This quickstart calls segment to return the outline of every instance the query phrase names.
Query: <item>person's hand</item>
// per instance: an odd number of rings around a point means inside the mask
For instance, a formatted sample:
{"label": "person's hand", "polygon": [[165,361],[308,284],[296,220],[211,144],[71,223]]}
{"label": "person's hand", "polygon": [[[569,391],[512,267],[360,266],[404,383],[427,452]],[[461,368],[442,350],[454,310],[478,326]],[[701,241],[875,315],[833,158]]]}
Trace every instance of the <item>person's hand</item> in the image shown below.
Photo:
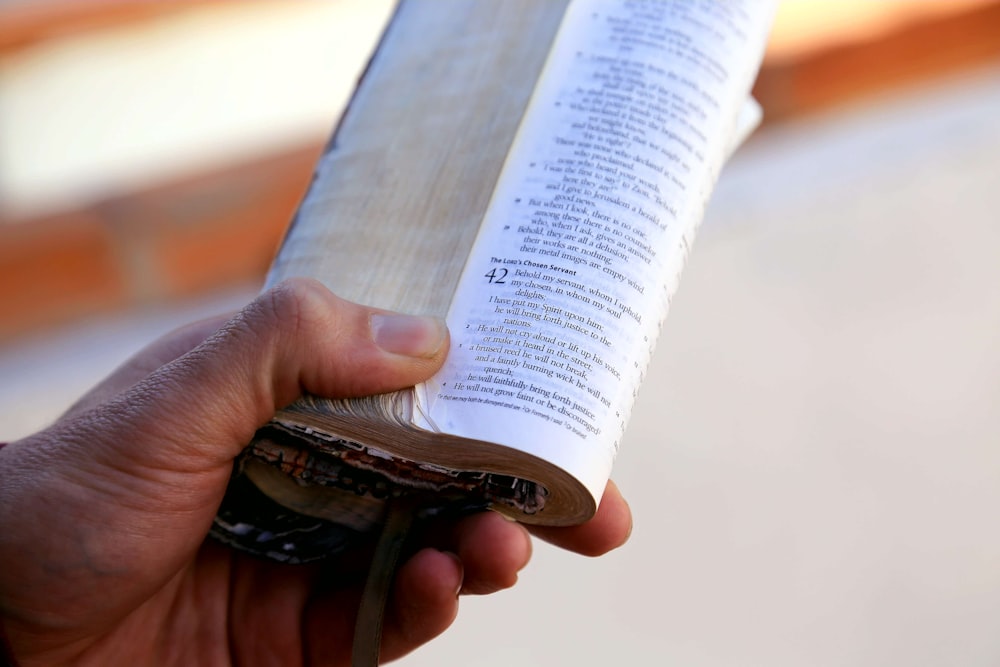
{"label": "person's hand", "polygon": [[[287,566],[246,557],[205,539],[236,457],[258,428],[303,392],[332,397],[358,396],[398,389],[424,380],[439,368],[447,351],[447,330],[436,320],[394,315],[346,302],[312,281],[295,280],[264,294],[228,322],[208,321],[184,328],[151,345],[91,392],[51,428],[0,449],[0,624],[21,667],[39,664],[348,664],[359,588],[332,586],[323,565]],[[442,541],[417,551],[398,571],[386,613],[381,659],[397,658],[444,631],[456,616],[459,593],[483,594],[510,587],[531,555],[528,530],[488,511],[457,522]],[[595,519],[577,528],[534,530],[542,538],[579,553],[598,555],[624,543],[632,524],[628,507],[615,487],[610,485]]]}

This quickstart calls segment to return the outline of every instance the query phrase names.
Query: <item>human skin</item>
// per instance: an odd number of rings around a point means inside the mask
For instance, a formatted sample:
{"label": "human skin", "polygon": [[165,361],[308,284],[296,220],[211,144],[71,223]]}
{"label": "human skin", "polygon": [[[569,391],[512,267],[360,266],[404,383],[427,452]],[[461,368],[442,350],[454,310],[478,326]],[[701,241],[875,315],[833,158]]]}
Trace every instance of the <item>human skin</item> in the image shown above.
{"label": "human skin", "polygon": [[[447,351],[448,332],[438,320],[396,315],[346,302],[313,281],[292,280],[264,294],[229,320],[219,318],[189,325],[148,346],[89,393],[50,428],[0,449],[0,623],[14,658],[23,666],[62,664],[112,665],[349,664],[352,633],[360,586],[355,578],[339,576],[335,563],[292,566],[266,562],[234,552],[206,538],[237,455],[259,427],[304,392],[333,398],[368,395],[410,386],[431,376],[442,364]],[[384,662],[403,655],[445,631],[457,615],[459,594],[487,594],[512,586],[531,555],[531,533],[563,548],[595,557],[623,544],[631,528],[630,509],[611,482],[595,517],[584,525],[567,528],[526,528],[488,511],[464,518],[436,532],[398,570],[386,612],[381,658]]]}

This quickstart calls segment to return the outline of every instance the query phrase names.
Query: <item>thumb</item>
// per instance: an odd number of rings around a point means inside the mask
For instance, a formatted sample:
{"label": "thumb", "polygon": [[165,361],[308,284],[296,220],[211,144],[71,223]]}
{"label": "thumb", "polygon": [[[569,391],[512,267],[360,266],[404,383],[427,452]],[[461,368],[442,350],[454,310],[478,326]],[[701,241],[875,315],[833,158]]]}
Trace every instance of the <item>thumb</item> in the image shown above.
{"label": "thumb", "polygon": [[[139,453],[149,466],[149,456],[169,455],[173,469],[189,460],[195,470],[211,464],[229,464],[259,428],[279,410],[304,393],[334,398],[368,395],[409,387],[430,377],[441,365],[447,352],[448,334],[443,322],[435,318],[395,314],[355,304],[339,298],[316,281],[294,278],[261,295],[198,347],[157,370],[123,394],[106,410],[124,427],[158,444]],[[108,415],[98,415],[104,424]]]}
{"label": "thumb", "polygon": [[[209,518],[222,495],[234,459],[275,412],[306,392],[328,398],[367,395],[403,388],[427,379],[442,365],[448,346],[448,332],[442,321],[432,318],[396,314],[355,304],[339,298],[316,281],[294,278],[261,295],[202,343],[151,372],[118,394],[106,387],[97,394],[113,397],[93,407],[76,409],[47,430],[7,448],[6,457],[21,451],[20,476],[42,475],[51,478],[56,471],[76,488],[102,491],[96,495],[109,502],[144,498],[146,511],[164,514],[195,511]],[[147,359],[135,359],[129,366],[139,369],[164,352],[162,343],[151,348]],[[125,381],[129,367],[118,373]]]}

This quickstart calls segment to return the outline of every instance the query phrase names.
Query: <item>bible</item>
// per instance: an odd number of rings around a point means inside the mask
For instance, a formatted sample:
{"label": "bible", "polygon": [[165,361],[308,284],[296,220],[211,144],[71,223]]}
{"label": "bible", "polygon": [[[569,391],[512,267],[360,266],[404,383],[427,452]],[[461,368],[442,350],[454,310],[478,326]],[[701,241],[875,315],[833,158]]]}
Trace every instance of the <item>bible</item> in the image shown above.
{"label": "bible", "polygon": [[343,298],[389,310],[446,318],[452,343],[445,367],[428,382],[401,392],[340,401],[308,396],[279,412],[241,457],[212,532],[224,542],[279,560],[301,562],[328,555],[381,525],[386,500],[403,493],[421,493],[430,509],[490,508],[524,522],[554,525],[580,524],[595,514],[633,403],[712,188],[725,159],[755,123],[759,110],[748,97],[766,41],[774,4],[757,0],[710,1],[590,0],[403,0],[398,6],[315,170],[314,178],[267,275],[268,287],[294,275],[316,278]]}

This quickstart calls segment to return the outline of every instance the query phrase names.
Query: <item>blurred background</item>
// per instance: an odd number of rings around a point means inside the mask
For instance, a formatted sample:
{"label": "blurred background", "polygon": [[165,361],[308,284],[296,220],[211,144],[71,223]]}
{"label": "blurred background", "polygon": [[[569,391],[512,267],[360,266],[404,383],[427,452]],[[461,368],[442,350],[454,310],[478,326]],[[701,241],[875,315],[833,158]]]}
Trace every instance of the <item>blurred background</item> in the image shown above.
{"label": "blurred background", "polygon": [[[403,665],[1000,665],[1000,2],[986,0],[923,2],[790,1],[782,3],[756,91],[766,122],[725,168],[633,416],[615,473],[637,517],[631,542],[603,559],[588,560],[539,545],[517,588],[485,599],[469,598],[452,632],[399,663]],[[237,307],[253,296],[330,130],[391,9],[388,0],[269,2],[0,0],[0,440],[16,439],[48,424],[88,387],[150,339],[193,318]]]}

